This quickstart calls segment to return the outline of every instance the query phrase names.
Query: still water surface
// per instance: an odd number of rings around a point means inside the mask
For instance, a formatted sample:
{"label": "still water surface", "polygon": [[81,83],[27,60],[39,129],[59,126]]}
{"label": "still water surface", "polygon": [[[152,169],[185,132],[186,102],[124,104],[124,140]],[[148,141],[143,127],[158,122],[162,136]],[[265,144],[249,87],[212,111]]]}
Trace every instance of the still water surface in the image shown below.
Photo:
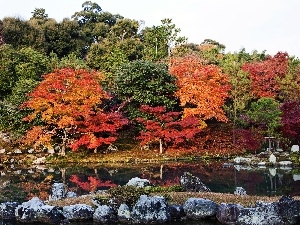
{"label": "still water surface", "polygon": [[[141,164],[91,165],[81,166],[73,165],[63,168],[47,166],[34,166],[30,168],[6,168],[1,171],[0,182],[0,202],[7,201],[25,201],[36,195],[43,200],[48,200],[51,186],[55,182],[61,182],[65,183],[69,191],[73,191],[79,195],[85,194],[99,190],[104,190],[119,185],[125,185],[131,178],[138,177],[148,179],[154,185],[167,186],[179,184],[180,177],[185,172],[189,172],[198,177],[214,192],[229,193],[233,193],[236,187],[243,187],[249,195],[274,196],[289,195],[293,196],[300,195],[300,172],[299,168],[264,168],[236,166],[223,162],[206,163],[206,162],[179,162],[175,163],[153,164]],[[189,225],[215,225],[220,223],[214,220],[199,221],[170,223],[176,225],[182,224]],[[90,224],[86,222],[80,224]]]}

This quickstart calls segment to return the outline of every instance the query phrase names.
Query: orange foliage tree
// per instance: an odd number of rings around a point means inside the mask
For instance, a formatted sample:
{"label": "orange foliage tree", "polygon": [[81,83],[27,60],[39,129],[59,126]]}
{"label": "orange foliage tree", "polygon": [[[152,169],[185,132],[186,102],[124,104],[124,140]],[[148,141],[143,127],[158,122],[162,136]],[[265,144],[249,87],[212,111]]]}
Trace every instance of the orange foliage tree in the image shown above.
{"label": "orange foliage tree", "polygon": [[170,73],[177,77],[178,91],[174,94],[180,99],[180,103],[184,110],[184,117],[191,116],[196,116],[202,123],[205,127],[205,120],[214,118],[219,121],[228,121],[222,108],[230,90],[229,79],[227,75],[222,73],[222,72],[216,65],[202,65],[199,57],[190,55],[188,56],[177,58],[171,58],[169,67]]}
{"label": "orange foliage tree", "polygon": [[76,70],[68,68],[64,68],[55,71],[44,76],[44,80],[38,85],[34,91],[29,94],[29,99],[21,106],[32,110],[32,113],[23,119],[26,121],[40,120],[40,125],[35,126],[27,132],[23,140],[26,145],[34,144],[36,147],[41,145],[50,146],[53,141],[60,143],[63,155],[65,155],[65,150],[68,146],[75,150],[81,145],[91,149],[94,149],[103,144],[109,144],[116,140],[116,131],[128,122],[117,112],[106,112],[100,107],[103,100],[109,99],[109,95],[103,89],[99,82],[104,79],[103,74],[93,71],[89,72],[83,69]]}
{"label": "orange foliage tree", "polygon": [[287,53],[278,52],[274,57],[268,56],[265,61],[247,63],[243,65],[242,69],[248,72],[251,80],[251,84],[252,92],[257,98],[267,97],[272,98],[277,98],[280,91],[280,82],[285,76],[287,74],[289,61]]}

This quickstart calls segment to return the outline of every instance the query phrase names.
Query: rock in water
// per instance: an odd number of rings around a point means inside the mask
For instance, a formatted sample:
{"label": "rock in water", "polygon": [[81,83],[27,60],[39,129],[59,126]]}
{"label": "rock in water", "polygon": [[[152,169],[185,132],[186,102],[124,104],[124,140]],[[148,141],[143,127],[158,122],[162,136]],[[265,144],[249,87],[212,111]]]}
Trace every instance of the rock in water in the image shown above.
{"label": "rock in water", "polygon": [[206,185],[201,182],[200,178],[197,177],[192,175],[192,174],[188,172],[184,172],[184,173],[180,178],[180,182],[181,186],[186,190],[184,191],[197,192],[210,192],[210,190]]}

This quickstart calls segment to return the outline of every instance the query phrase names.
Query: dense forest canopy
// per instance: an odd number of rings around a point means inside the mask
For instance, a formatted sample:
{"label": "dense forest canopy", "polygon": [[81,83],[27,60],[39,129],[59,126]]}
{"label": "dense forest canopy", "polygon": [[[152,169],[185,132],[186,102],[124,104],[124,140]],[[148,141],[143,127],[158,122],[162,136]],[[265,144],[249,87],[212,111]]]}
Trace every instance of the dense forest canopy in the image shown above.
{"label": "dense forest canopy", "polygon": [[[12,133],[17,141],[25,146],[48,147],[58,143],[63,149],[77,150],[84,148],[96,150],[117,140],[120,132],[129,132],[144,145],[159,143],[160,148],[176,145],[190,144],[203,134],[208,135],[211,124],[230,124],[234,142],[246,151],[261,149],[265,136],[274,136],[289,145],[300,141],[296,138],[300,132],[300,61],[286,52],[279,52],[273,56],[258,51],[248,52],[244,49],[234,52],[225,53],[226,46],[215,40],[207,39],[200,43],[189,43],[187,38],[180,36],[180,29],[168,18],[162,19],[160,25],[144,28],[138,21],[105,11],[96,3],[89,1],[82,3],[82,11],[75,12],[71,19],[65,19],[59,22],[49,16],[43,8],[35,8],[29,21],[11,17],[0,19],[0,131]],[[236,136],[235,130],[241,131]]]}

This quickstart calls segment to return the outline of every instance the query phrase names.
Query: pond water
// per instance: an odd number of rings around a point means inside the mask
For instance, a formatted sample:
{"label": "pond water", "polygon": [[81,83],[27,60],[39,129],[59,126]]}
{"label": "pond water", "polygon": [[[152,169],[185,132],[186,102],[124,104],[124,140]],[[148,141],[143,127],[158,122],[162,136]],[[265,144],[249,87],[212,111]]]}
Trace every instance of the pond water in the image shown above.
{"label": "pond water", "polygon": [[286,167],[278,168],[264,168],[239,166],[221,162],[208,163],[204,162],[191,162],[187,163],[181,162],[175,163],[153,164],[124,164],[108,165],[110,164],[84,166],[72,165],[64,168],[45,166],[37,166],[29,168],[6,168],[0,171],[0,202],[12,200],[23,201],[37,195],[41,200],[47,200],[49,196],[51,185],[55,182],[64,182],[67,186],[69,191],[73,191],[79,195],[85,194],[99,190],[104,190],[119,185],[125,185],[132,177],[138,177],[148,179],[152,184],[163,186],[179,185],[180,176],[185,172],[189,172],[201,179],[203,183],[207,186],[214,192],[229,193],[233,193],[236,187],[243,187],[249,195],[274,196],[289,195],[293,196],[300,195],[300,172],[299,168],[290,168]]}
{"label": "pond water", "polygon": [[[201,179],[203,183],[207,186],[214,192],[229,193],[233,193],[236,187],[243,187],[246,191],[248,195],[275,196],[289,195],[293,196],[300,195],[300,172],[299,168],[265,168],[238,166],[223,162],[208,163],[199,161],[186,163],[182,162],[158,164],[121,164],[111,165],[107,164],[99,165],[88,165],[84,166],[72,165],[63,168],[47,166],[33,166],[29,168],[17,168],[13,166],[4,169],[0,171],[0,202],[9,201],[25,201],[34,196],[38,196],[41,200],[48,200],[51,186],[55,182],[64,182],[69,190],[81,195],[99,190],[103,190],[120,185],[125,185],[132,178],[137,177],[149,179],[152,184],[156,185],[165,186],[178,185],[180,177],[185,172],[189,172]],[[179,222],[177,224],[194,225],[212,225],[221,224],[214,220],[199,221]],[[90,224],[87,222],[80,224]],[[172,224],[177,225],[173,221]]]}

